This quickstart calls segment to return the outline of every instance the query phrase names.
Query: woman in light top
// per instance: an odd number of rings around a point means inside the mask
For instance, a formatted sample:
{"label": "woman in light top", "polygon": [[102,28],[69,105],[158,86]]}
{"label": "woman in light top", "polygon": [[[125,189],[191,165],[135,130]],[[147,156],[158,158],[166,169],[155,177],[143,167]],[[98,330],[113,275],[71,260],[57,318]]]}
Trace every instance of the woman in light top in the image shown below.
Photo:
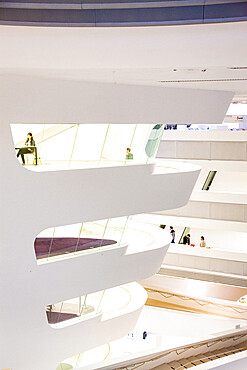
{"label": "woman in light top", "polygon": [[206,243],[204,239],[204,236],[201,236],[200,248],[201,247],[206,247]]}

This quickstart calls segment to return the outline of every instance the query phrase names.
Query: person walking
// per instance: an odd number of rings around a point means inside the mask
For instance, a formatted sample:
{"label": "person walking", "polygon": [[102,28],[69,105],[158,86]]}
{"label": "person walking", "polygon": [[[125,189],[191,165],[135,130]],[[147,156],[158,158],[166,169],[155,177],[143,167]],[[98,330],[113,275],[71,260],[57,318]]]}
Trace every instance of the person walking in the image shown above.
{"label": "person walking", "polygon": [[171,243],[175,243],[175,229],[174,231],[173,226],[170,226],[170,233],[172,237],[172,239]]}

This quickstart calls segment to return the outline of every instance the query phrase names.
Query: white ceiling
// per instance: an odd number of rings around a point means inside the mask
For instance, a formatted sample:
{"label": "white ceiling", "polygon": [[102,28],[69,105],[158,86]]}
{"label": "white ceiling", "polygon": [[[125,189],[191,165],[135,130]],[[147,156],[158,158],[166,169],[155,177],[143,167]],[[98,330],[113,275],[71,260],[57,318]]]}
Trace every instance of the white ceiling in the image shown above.
{"label": "white ceiling", "polygon": [[[83,80],[106,81],[121,83],[127,83],[213,89],[235,91],[235,99],[247,99],[247,50],[246,46],[247,34],[247,22],[215,24],[153,27],[103,28],[56,28],[0,26],[0,68],[14,70],[25,69],[28,73],[60,75]],[[229,69],[232,67],[246,67],[246,69]]]}

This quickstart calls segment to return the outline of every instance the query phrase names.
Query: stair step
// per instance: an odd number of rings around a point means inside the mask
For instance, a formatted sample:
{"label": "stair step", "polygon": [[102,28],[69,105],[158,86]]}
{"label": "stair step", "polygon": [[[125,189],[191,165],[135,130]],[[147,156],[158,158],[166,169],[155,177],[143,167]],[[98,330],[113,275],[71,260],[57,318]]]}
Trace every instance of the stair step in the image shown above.
{"label": "stair step", "polygon": [[173,368],[167,364],[163,363],[165,364],[162,364],[154,368],[156,369],[153,370],[173,370]]}
{"label": "stair step", "polygon": [[189,363],[189,360],[186,358],[182,358],[184,359],[179,359],[178,361],[181,365],[185,365]]}
{"label": "stair step", "polygon": [[246,350],[247,348],[246,346],[241,347],[241,343],[239,345],[223,348],[217,350],[211,351],[193,356],[192,356],[185,358],[180,359],[166,364],[163,364],[155,368],[155,370],[177,370],[188,369],[204,363],[206,363],[214,360],[240,352]]}
{"label": "stair step", "polygon": [[217,353],[217,357],[220,358],[225,357],[225,354],[221,352],[219,353]]}
{"label": "stair step", "polygon": [[211,360],[215,360],[220,358],[220,356],[216,354],[217,355],[213,355],[209,356]]}
{"label": "stair step", "polygon": [[168,365],[175,369],[180,367],[184,365],[181,365],[181,363],[177,361],[173,361],[168,364]]}
{"label": "stair step", "polygon": [[230,351],[226,351],[225,354],[225,356],[229,356],[234,354],[237,352]]}
{"label": "stair step", "polygon": [[198,359],[191,362],[195,365],[199,365],[203,363],[201,359]]}
{"label": "stair step", "polygon": [[201,358],[202,363],[206,363],[212,361],[211,359],[205,356]]}
{"label": "stair step", "polygon": [[232,349],[233,354],[234,353],[237,353],[242,351],[242,349],[238,348],[240,349]]}
{"label": "stair step", "polygon": [[192,362],[197,361],[201,359],[202,356],[203,358],[203,354],[199,354],[201,355],[191,356],[187,358],[188,362]]}

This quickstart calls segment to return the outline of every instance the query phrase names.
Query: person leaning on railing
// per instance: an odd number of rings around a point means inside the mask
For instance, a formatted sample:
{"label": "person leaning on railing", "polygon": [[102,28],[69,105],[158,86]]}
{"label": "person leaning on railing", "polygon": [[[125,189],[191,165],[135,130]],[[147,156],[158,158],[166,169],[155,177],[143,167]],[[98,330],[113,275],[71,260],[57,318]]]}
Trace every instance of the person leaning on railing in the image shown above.
{"label": "person leaning on railing", "polygon": [[172,239],[171,243],[175,243],[175,229],[174,231],[173,226],[170,226],[170,233],[172,237]]}
{"label": "person leaning on railing", "polygon": [[17,154],[17,159],[20,155],[22,159],[22,165],[25,165],[25,159],[24,154],[27,154],[34,153],[35,149],[35,142],[33,138],[33,136],[31,132],[30,131],[27,135],[27,139],[25,143],[25,146],[27,146],[27,148],[24,147],[19,149],[18,153]]}

